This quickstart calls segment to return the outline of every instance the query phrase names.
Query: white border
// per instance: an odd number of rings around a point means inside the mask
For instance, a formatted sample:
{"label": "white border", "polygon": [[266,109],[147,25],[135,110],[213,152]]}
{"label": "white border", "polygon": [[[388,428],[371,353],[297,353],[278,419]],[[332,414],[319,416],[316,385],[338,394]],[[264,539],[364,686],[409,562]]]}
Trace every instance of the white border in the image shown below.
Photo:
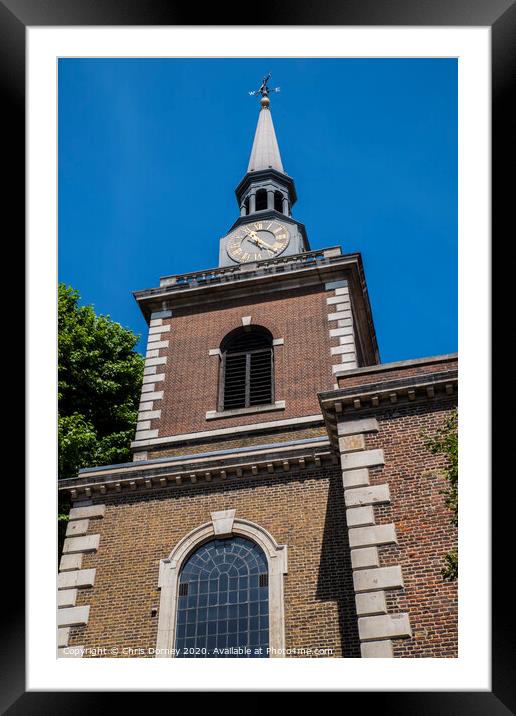
{"label": "white border", "polygon": [[[488,387],[489,355],[490,123],[490,28],[419,28],[271,27],[266,29],[250,27],[28,28],[28,180],[28,348],[28,557],[27,604],[28,608],[27,689],[117,690],[176,689],[275,689],[432,690],[490,690],[489,444],[489,398]],[[52,414],[56,393],[55,369],[56,203],[56,56],[249,56],[249,47],[260,47],[260,56],[459,57],[459,350],[461,359],[460,440],[461,493],[460,504],[460,650],[459,659],[369,660],[321,659],[251,660],[232,660],[230,671],[225,660],[196,660],[194,670],[189,660],[133,659],[56,659],[55,652],[55,545],[54,514],[55,509],[56,433]],[[439,257],[429,256],[436,266],[436,290],[439,284]]]}

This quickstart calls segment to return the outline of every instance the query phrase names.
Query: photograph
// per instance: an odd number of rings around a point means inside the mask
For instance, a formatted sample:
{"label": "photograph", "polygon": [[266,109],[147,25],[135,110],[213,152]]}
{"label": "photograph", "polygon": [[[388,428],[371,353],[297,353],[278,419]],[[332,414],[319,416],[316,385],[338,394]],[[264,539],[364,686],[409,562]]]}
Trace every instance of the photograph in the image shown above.
{"label": "photograph", "polygon": [[[221,5],[185,6],[170,0],[0,0],[0,88],[4,136],[6,249],[21,248],[25,286],[11,323],[25,325],[25,452],[21,470],[4,471],[4,502],[21,525],[10,534],[3,575],[17,596],[3,612],[0,712],[13,716],[102,712],[127,692],[134,710],[138,697],[163,693],[336,692],[349,704],[398,716],[508,716],[516,711],[513,617],[507,606],[507,559],[513,541],[510,492],[493,458],[510,454],[492,403],[496,392],[492,368],[494,325],[493,291],[512,284],[492,278],[494,250],[512,235],[516,0],[302,3],[235,9]],[[6,382],[21,392],[14,359]]]}
{"label": "photograph", "polygon": [[459,659],[458,357],[459,65],[457,57],[59,57],[57,61],[57,266],[58,551],[56,648],[57,658]]}

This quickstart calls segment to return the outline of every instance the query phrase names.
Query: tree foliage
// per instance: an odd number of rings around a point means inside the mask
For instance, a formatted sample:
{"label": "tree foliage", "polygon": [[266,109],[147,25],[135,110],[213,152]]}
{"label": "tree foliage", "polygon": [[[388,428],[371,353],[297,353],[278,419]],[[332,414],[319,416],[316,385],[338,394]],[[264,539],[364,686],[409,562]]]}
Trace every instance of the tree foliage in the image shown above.
{"label": "tree foliage", "polygon": [[[447,463],[444,472],[449,485],[443,492],[446,504],[452,512],[451,521],[456,527],[458,523],[458,413],[455,409],[444,421],[433,436],[426,436],[426,445],[431,453],[444,455]],[[458,575],[458,552],[456,548],[445,555],[445,566],[442,573],[444,578],[451,581],[456,579]]]}
{"label": "tree foliage", "polygon": [[58,458],[60,479],[75,476],[81,467],[130,461],[130,442],[134,435],[143,373],[143,359],[134,349],[140,338],[106,316],[97,316],[92,306],[79,306],[80,296],[75,289],[60,283],[58,291],[58,426],[59,448]]}

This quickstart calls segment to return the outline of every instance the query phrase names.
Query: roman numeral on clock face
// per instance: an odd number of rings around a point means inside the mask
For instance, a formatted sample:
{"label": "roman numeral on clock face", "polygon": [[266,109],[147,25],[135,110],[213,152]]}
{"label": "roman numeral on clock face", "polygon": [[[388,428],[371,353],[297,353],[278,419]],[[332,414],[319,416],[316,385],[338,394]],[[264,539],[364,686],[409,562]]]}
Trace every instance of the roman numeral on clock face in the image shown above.
{"label": "roman numeral on clock face", "polygon": [[282,254],[289,244],[290,234],[287,226],[276,220],[270,221],[259,221],[248,224],[242,224],[227,236],[226,250],[231,259],[239,263],[269,259],[273,259]]}

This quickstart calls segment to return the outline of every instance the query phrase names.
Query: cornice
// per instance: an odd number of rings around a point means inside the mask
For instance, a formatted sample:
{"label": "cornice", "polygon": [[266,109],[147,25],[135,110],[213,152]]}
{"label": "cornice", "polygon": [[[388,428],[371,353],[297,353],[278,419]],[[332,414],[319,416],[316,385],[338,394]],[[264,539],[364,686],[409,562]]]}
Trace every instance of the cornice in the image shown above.
{"label": "cornice", "polygon": [[[412,376],[405,376],[356,385],[318,394],[319,401],[332,446],[337,449],[337,421],[344,419],[353,419],[365,414],[370,414],[380,409],[400,407],[417,404],[434,402],[444,397],[456,396],[458,387],[458,369],[456,363],[452,366],[446,367],[441,371],[422,373]],[[425,359],[418,362],[407,361],[403,362],[407,368],[411,364],[437,363],[440,357]],[[348,373],[360,374],[361,368]],[[372,367],[380,372],[382,365]],[[442,356],[444,363],[451,356]],[[397,364],[387,364],[388,369]]]}
{"label": "cornice", "polygon": [[363,275],[362,261],[359,253],[341,255],[339,246],[287,257],[282,260],[277,259],[246,264],[226,270],[218,268],[187,274],[181,274],[162,277],[160,287],[134,291],[133,294],[148,322],[152,311],[168,310],[189,305],[202,304],[220,300],[222,294],[229,299],[254,296],[257,291],[264,292],[287,290],[297,287],[319,284],[342,276],[342,271],[356,271]]}
{"label": "cornice", "polygon": [[267,178],[272,177],[278,184],[282,184],[289,190],[291,203],[292,207],[296,203],[297,199],[297,194],[293,178],[275,169],[271,168],[247,172],[236,188],[235,193],[238,202],[240,198],[249,186],[255,182],[259,182]]}
{"label": "cornice", "polygon": [[131,463],[115,466],[105,466],[82,471],[78,478],[59,480],[59,491],[69,495],[74,500],[96,496],[125,492],[161,490],[168,487],[176,489],[186,485],[200,483],[245,481],[249,478],[275,473],[284,474],[292,469],[303,470],[312,466],[318,467],[324,462],[337,463],[337,458],[330,448],[329,441],[325,438],[314,438],[303,441],[266,445],[222,455],[218,454],[188,455]]}
{"label": "cornice", "polygon": [[377,364],[380,359],[361,255],[359,252],[342,255],[340,246],[336,246],[291,256],[246,264],[240,266],[209,269],[203,271],[162,277],[160,287],[137,291],[132,293],[148,323],[153,312],[191,308],[208,309],[215,303],[219,305],[222,300],[248,300],[274,292],[276,294],[301,288],[313,287],[343,279],[348,280],[353,298],[353,308],[364,365]]}
{"label": "cornice", "polygon": [[454,353],[399,361],[359,367],[349,371],[343,370],[339,373],[334,374],[338,377],[346,378],[375,373],[387,376],[390,371],[398,371],[402,369],[417,367],[418,368],[439,363],[443,364],[448,363],[456,364],[458,359],[458,353]]}

